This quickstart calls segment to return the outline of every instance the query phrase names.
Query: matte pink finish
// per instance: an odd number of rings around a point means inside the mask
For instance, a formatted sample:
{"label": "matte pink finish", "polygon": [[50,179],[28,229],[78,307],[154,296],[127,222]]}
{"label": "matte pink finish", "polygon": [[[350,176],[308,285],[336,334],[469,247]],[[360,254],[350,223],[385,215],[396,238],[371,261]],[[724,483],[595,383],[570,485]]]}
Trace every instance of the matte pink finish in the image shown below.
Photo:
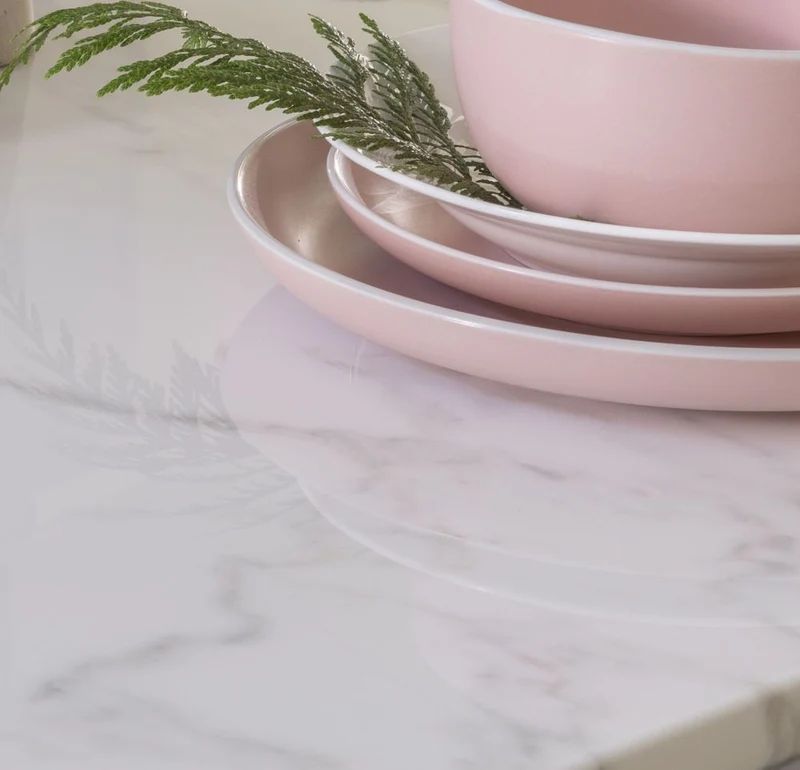
{"label": "matte pink finish", "polygon": [[[496,174],[531,209],[564,216],[579,216],[604,222],[656,228],[746,233],[800,233],[800,52],[718,47],[666,41],[586,26],[519,9],[498,0],[451,0],[451,33],[458,88],[473,139]],[[800,45],[800,8],[794,0],[763,3],[752,0],[636,1],[526,0],[519,5],[599,25],[674,36],[680,39],[753,45]]]}
{"label": "matte pink finish", "polygon": [[269,269],[295,295],[344,327],[405,354],[469,374],[545,391],[626,403],[701,409],[775,411],[800,410],[800,334],[726,338],[676,338],[672,341],[620,332],[608,332],[511,310],[457,292],[406,268],[359,234],[339,208],[325,174],[325,147],[305,124],[285,124],[254,142],[243,154],[235,168],[229,195],[234,215],[256,243]]}
{"label": "matte pink finish", "polygon": [[800,330],[800,289],[726,289],[653,286],[588,279],[519,265],[502,250],[468,230],[433,201],[350,162],[342,153],[332,149],[328,159],[328,173],[335,193],[348,216],[369,238],[403,262],[442,282],[481,297],[529,311],[594,325],[660,333],[720,335],[758,334]]}

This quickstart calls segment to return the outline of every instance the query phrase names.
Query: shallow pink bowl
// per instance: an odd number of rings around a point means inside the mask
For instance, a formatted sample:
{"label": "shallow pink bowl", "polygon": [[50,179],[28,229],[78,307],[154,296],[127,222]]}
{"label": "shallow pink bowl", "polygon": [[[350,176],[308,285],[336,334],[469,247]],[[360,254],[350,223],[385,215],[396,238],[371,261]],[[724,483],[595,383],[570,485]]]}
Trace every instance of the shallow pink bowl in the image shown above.
{"label": "shallow pink bowl", "polygon": [[451,0],[452,45],[458,87],[472,137],[496,175],[530,208],[547,213],[643,227],[745,233],[800,233],[800,49],[800,21],[799,0],[520,0],[512,4],[495,0]]}

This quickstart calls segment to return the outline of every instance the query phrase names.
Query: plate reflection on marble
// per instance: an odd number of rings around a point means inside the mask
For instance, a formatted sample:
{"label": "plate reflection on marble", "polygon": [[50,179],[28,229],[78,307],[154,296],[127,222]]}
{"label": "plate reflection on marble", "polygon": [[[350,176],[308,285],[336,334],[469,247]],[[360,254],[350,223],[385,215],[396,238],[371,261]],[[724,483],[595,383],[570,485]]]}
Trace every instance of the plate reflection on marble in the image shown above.
{"label": "plate reflection on marble", "polygon": [[800,584],[797,580],[763,579],[698,580],[618,573],[559,564],[471,544],[436,532],[426,531],[355,509],[333,496],[318,492],[306,486],[306,495],[324,517],[345,534],[374,551],[400,564],[460,585],[555,610],[564,610],[602,617],[634,618],[651,622],[713,626],[800,624]]}
{"label": "plate reflection on marble", "polygon": [[[799,417],[782,415],[732,415],[633,408],[534,393],[430,367],[372,344],[325,321],[282,290],[274,290],[257,306],[231,341],[223,373],[223,389],[229,411],[250,440],[319,496],[335,502],[326,513],[341,520],[343,510],[359,518],[351,533],[370,524],[374,532],[362,535],[388,556],[476,587],[583,612],[635,616],[654,620],[719,623],[796,622],[800,617],[800,521],[798,514]],[[438,549],[442,561],[430,560]]]}
{"label": "plate reflection on marble", "polygon": [[800,752],[798,629],[792,628],[719,628],[652,625],[573,616],[562,612],[550,612],[421,577],[413,581],[417,605],[426,608],[414,614],[414,630],[418,649],[434,673],[473,702],[543,736],[528,767],[606,770],[750,770],[773,767]]}

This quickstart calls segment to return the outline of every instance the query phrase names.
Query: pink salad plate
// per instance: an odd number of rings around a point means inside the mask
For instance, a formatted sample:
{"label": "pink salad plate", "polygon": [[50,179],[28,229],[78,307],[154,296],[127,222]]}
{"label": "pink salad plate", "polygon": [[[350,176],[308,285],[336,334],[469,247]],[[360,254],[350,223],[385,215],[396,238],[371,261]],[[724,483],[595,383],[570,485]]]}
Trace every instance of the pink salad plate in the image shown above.
{"label": "pink salad plate", "polygon": [[[387,179],[438,202],[468,228],[506,250],[523,263],[587,277],[642,284],[724,288],[759,288],[800,286],[800,235],[713,233],[631,227],[556,216],[489,203],[451,192],[410,176],[391,171],[379,161],[341,142],[333,142],[350,160]],[[452,109],[456,117],[454,129],[459,141],[471,143],[469,127],[460,117],[462,109],[452,68],[448,25],[442,25],[402,36],[402,43],[412,59],[431,76],[441,101]],[[502,114],[487,117],[502,127],[504,120]]]}
{"label": "pink salad plate", "polygon": [[340,151],[332,149],[327,160],[330,183],[345,212],[363,233],[395,257],[431,277],[463,291],[524,310],[588,324],[656,333],[722,335],[775,333],[800,330],[800,288],[758,289],[725,289],[652,286],[577,277],[521,265],[496,246],[467,229],[445,211],[436,202],[352,163]]}
{"label": "pink salad plate", "polygon": [[405,266],[359,232],[343,212],[329,184],[326,169],[327,148],[308,123],[286,123],[251,143],[236,163],[230,187],[230,201],[234,215],[253,240],[270,271],[299,299],[344,327],[382,345],[418,359],[484,378],[543,391],[632,404],[717,410],[770,411],[800,410],[800,333],[735,337],[662,337],[601,330],[501,306],[447,287]]}

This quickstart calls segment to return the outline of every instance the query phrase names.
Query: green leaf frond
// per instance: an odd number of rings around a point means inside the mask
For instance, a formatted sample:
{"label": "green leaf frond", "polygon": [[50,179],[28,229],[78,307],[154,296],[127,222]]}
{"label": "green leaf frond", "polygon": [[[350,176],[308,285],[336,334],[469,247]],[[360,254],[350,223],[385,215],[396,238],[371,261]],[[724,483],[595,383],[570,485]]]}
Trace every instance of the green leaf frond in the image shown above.
{"label": "green leaf frond", "polygon": [[278,109],[301,120],[312,120],[325,134],[367,152],[380,152],[386,166],[471,197],[512,206],[519,205],[489,170],[475,149],[455,143],[450,136],[452,125],[429,77],[412,62],[399,44],[384,34],[374,20],[361,13],[362,28],[370,40],[366,53],[360,52],[352,39],[318,16],[310,17],[315,32],[326,43],[335,65],[325,74],[296,54],[274,50],[258,41],[229,35],[202,21],[190,18],[180,9],[160,2],[120,0],[54,11],[36,20],[23,32],[21,44],[12,62],[0,72],[0,90],[8,84],[16,68],[28,63],[50,38],[70,39],[87,31],[59,55],[46,77],[78,68],[106,51],[128,46],[165,32],[177,31],[184,41],[181,47],[154,59],[135,61],[119,68],[117,76],[97,91],[100,96],[134,88],[151,97],[174,91],[203,92],[245,102],[252,108]]}

